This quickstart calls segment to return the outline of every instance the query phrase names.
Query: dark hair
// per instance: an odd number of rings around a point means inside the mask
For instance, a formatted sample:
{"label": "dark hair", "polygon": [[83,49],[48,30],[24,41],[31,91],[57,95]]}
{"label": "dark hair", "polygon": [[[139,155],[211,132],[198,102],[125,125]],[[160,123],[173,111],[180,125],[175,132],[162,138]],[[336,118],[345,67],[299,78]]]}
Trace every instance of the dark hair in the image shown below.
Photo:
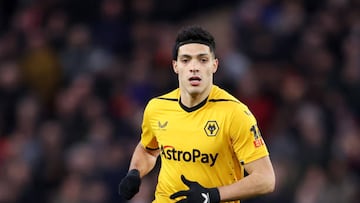
{"label": "dark hair", "polygon": [[214,38],[211,33],[210,33],[201,27],[199,26],[190,26],[184,28],[180,30],[177,36],[173,50],[173,60],[176,60],[178,55],[178,51],[179,47],[185,44],[194,43],[198,43],[206,45],[211,49],[209,50],[215,54],[215,50],[216,46]]}

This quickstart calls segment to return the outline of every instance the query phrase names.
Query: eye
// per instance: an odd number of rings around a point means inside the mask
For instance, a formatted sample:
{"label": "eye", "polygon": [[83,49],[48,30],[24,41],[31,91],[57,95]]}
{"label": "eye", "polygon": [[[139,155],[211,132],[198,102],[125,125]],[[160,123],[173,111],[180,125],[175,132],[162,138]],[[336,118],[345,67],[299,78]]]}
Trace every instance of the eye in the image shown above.
{"label": "eye", "polygon": [[179,60],[183,63],[188,63],[189,61],[189,59],[185,58],[183,58]]}
{"label": "eye", "polygon": [[208,58],[201,58],[200,61],[201,63],[205,63],[208,62]]}

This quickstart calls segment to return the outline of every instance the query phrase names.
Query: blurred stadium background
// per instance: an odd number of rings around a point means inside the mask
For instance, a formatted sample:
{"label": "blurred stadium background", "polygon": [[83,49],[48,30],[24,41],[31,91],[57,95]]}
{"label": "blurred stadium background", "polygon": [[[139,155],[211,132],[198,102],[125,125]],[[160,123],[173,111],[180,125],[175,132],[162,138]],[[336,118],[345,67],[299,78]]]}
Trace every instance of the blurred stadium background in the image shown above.
{"label": "blurred stadium background", "polygon": [[[360,198],[360,127],[360,0],[245,0],[241,1],[229,0],[54,0],[0,0],[0,203],[117,203],[126,202],[117,195],[117,185],[127,171],[131,153],[139,139],[142,112],[148,99],[176,87],[177,80],[171,69],[171,54],[174,38],[179,28],[189,24],[201,24],[215,34],[218,45],[217,54],[220,59],[220,68],[216,76],[216,83],[228,90],[249,106],[256,116],[264,138],[268,145],[277,175],[277,188],[273,194],[245,201],[252,203],[358,203]],[[143,182],[140,192],[131,203],[147,203],[151,201],[156,179],[157,167]]]}

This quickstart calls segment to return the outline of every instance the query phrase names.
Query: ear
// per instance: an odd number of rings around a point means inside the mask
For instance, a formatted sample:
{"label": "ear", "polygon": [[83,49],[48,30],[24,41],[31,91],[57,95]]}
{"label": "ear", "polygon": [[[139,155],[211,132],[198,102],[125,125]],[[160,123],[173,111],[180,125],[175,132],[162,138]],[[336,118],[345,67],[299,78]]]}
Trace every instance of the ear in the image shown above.
{"label": "ear", "polygon": [[172,66],[175,73],[178,74],[177,63],[177,61],[175,60],[172,61]]}
{"label": "ear", "polygon": [[215,73],[217,71],[219,62],[217,58],[215,58],[213,64],[213,73]]}

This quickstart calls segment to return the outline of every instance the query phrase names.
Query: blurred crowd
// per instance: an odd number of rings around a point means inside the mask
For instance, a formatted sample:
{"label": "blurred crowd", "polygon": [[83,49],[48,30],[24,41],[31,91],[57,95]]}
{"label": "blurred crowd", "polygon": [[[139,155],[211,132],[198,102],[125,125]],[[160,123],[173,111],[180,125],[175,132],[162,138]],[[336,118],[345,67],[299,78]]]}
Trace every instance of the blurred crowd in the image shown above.
{"label": "blurred crowd", "polygon": [[[0,203],[118,203],[125,202],[118,194],[118,184],[127,171],[132,152],[140,138],[142,113],[147,101],[153,96],[157,96],[177,87],[177,78],[171,68],[171,56],[174,39],[180,27],[188,24],[197,23],[214,32],[218,43],[217,54],[221,65],[215,76],[215,83],[232,93],[247,105],[255,115],[273,160],[277,178],[277,186],[275,192],[267,196],[244,201],[250,203],[357,203],[360,195],[360,2],[355,0],[244,0],[240,1],[190,0],[4,0],[0,2]],[[130,203],[151,203],[158,168],[157,165],[153,172],[143,180],[140,193]]]}

